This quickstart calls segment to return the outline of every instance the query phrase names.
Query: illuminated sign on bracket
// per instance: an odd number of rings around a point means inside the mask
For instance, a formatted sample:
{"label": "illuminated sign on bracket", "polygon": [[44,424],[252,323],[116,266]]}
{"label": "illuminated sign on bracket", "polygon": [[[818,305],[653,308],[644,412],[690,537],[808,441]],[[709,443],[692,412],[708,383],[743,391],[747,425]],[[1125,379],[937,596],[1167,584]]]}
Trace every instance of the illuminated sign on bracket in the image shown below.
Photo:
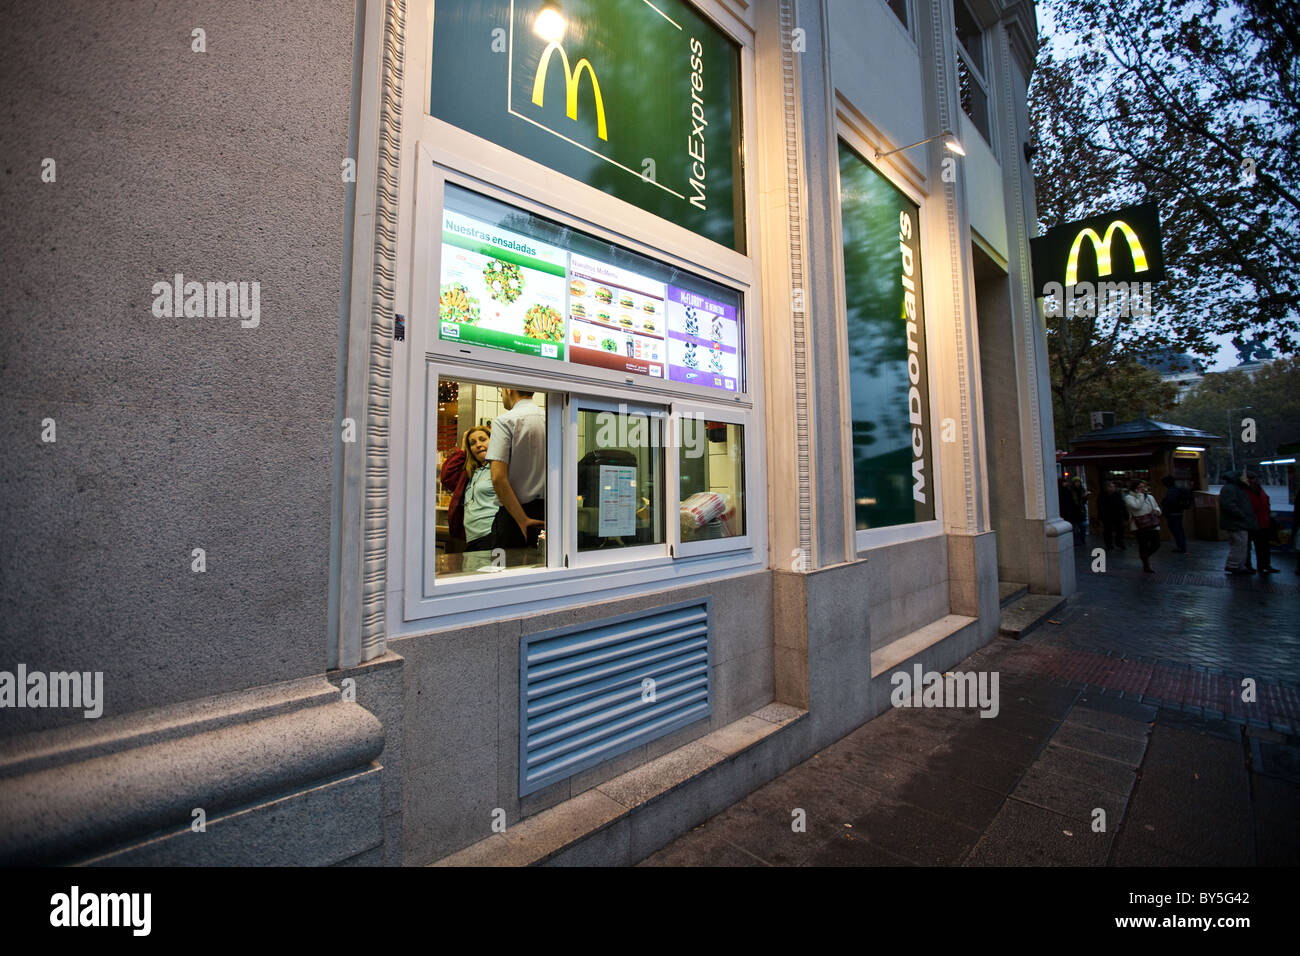
{"label": "illuminated sign on bracket", "polygon": [[1158,209],[1153,201],[1053,227],[1042,236],[1030,240],[1035,294],[1041,297],[1049,284],[1056,283],[1068,290],[1081,283],[1112,282],[1157,282],[1165,279],[1165,274]]}

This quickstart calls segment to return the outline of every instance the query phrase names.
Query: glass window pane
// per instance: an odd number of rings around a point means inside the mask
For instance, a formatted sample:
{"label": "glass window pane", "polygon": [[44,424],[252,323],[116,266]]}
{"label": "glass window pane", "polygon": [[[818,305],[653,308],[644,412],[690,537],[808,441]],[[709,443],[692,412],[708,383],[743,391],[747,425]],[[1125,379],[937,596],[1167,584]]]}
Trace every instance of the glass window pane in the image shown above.
{"label": "glass window pane", "polygon": [[430,483],[436,490],[431,528],[425,525],[435,541],[435,574],[437,578],[545,565],[544,535],[538,537],[544,525],[530,525],[525,536],[502,503],[492,480],[491,460],[495,457],[505,465],[505,477],[527,517],[545,522],[546,433],[546,393],[510,392],[497,384],[442,378],[438,379],[438,411],[432,451],[433,474]]}
{"label": "glass window pane", "polygon": [[887,4],[902,24],[906,27],[908,26],[907,4],[907,0],[887,0]]}
{"label": "glass window pane", "polygon": [[688,542],[741,536],[746,533],[744,441],[743,426],[694,418],[683,418],[681,422],[680,463],[680,513],[681,541]]}
{"label": "glass window pane", "polygon": [[579,552],[659,544],[665,542],[663,508],[664,492],[663,415],[631,412],[622,407],[618,412],[579,409],[577,424],[577,543]]}
{"label": "glass window pane", "polygon": [[859,530],[929,520],[935,518],[931,453],[918,207],[842,142],[840,146],[841,192],[850,377],[856,526]]}
{"label": "glass window pane", "polygon": [[973,75],[963,56],[959,53],[957,60],[957,69],[962,109],[971,120],[986,141],[991,143],[991,139],[988,110],[988,96],[979,80]]}
{"label": "glass window pane", "polygon": [[975,18],[963,0],[954,0],[954,16],[957,38],[969,56],[970,62],[981,75],[986,75],[984,57],[983,32]]}

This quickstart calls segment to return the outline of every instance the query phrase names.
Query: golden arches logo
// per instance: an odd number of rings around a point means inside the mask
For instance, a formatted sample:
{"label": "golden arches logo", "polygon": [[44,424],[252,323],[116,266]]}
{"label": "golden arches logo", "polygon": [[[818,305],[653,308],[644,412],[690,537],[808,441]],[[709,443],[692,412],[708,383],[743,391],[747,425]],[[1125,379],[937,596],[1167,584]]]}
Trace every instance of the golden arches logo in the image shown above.
{"label": "golden arches logo", "polygon": [[553,52],[559,52],[564,72],[566,88],[566,114],[572,120],[577,121],[577,100],[578,84],[585,69],[591,80],[597,113],[597,131],[600,139],[608,141],[605,114],[601,92],[594,70],[589,60],[584,57],[578,60],[575,68],[571,70],[565,51],[557,41],[551,41],[545,48],[539,61],[533,84],[532,102],[539,107],[544,106],[544,89],[548,66]]}
{"label": "golden arches logo", "polygon": [[1104,237],[1099,237],[1096,231],[1089,227],[1080,231],[1073,241],[1068,258],[1065,281],[1065,286],[1069,288],[1077,285],[1079,253],[1085,238],[1091,241],[1097,256],[1099,277],[1110,275],[1112,270],[1111,259],[1111,244],[1116,231],[1122,231],[1128,243],[1136,272],[1146,271],[1148,267],[1147,259],[1139,238],[1133,229],[1122,220],[1114,220],[1108,225]]}

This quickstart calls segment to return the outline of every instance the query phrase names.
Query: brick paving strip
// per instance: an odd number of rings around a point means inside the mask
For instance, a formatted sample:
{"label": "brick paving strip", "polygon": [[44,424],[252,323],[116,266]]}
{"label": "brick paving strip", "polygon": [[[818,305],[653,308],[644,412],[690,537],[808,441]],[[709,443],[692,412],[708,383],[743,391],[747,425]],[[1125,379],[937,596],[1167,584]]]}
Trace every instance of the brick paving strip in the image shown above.
{"label": "brick paving strip", "polygon": [[1028,669],[1046,676],[1146,703],[1176,708],[1210,717],[1221,717],[1236,722],[1268,727],[1283,734],[1293,734],[1300,725],[1300,689],[1285,684],[1257,681],[1254,689],[1255,702],[1245,702],[1242,679],[1182,664],[1117,657],[1109,654],[1044,645],[1023,648],[1022,658],[1029,658]]}
{"label": "brick paving strip", "polygon": [[[1229,576],[1223,573],[1197,572],[1175,572],[1159,571],[1157,579],[1170,586],[1187,585],[1204,586],[1265,593],[1288,594],[1300,594],[1300,585],[1286,583],[1269,576],[1262,577],[1244,576]],[[1105,573],[1111,577],[1141,580],[1148,578],[1144,571],[1127,568],[1112,568]]]}

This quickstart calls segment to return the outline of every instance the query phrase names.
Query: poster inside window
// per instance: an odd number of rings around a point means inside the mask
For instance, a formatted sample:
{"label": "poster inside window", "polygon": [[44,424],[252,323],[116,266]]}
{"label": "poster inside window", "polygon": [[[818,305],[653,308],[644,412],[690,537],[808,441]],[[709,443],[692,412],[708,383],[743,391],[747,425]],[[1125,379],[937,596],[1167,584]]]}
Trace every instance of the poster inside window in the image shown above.
{"label": "poster inside window", "polygon": [[934,493],[918,206],[842,142],[839,147],[842,221],[849,355],[856,528],[863,530],[935,519]]}

